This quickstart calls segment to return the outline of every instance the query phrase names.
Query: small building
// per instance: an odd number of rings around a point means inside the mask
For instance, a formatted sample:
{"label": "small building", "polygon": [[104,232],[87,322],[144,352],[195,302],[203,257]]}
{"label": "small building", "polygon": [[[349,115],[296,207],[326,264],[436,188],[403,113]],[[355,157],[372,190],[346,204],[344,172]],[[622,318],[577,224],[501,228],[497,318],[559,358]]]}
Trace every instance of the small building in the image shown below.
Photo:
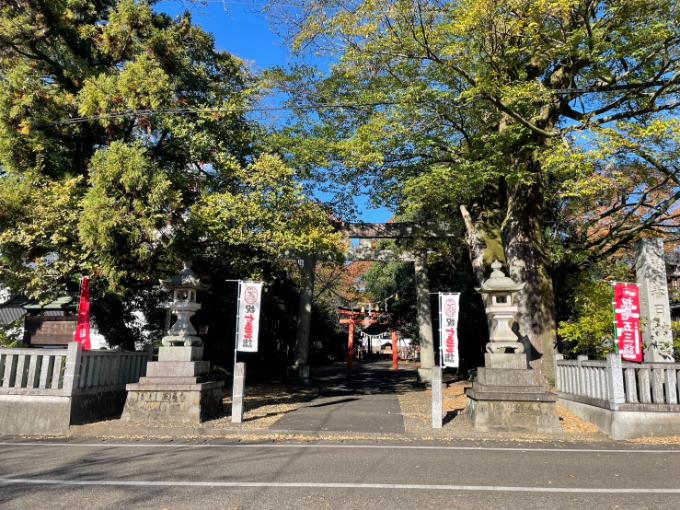
{"label": "small building", "polygon": [[[77,320],[77,299],[71,296],[62,296],[49,303],[41,304],[22,296],[14,296],[6,289],[0,289],[0,328],[6,328],[17,322],[16,330],[9,332],[26,347],[66,347],[69,342],[73,341]],[[93,349],[107,348],[106,338],[97,331],[96,325],[93,324],[91,330],[91,343]]]}

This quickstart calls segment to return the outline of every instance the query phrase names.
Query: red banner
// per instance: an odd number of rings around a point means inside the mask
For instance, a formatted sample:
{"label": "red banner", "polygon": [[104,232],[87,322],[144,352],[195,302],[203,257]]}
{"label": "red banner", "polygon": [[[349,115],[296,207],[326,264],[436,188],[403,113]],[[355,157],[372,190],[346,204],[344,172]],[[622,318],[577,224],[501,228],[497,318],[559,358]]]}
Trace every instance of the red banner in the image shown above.
{"label": "red banner", "polygon": [[84,350],[91,350],[90,331],[90,303],[89,280],[85,275],[82,279],[79,305],[78,312],[77,325],[74,337],[74,342],[81,343]]}
{"label": "red banner", "polygon": [[640,294],[638,285],[629,283],[613,283],[614,299],[613,303],[615,315],[615,323],[618,346],[622,359],[629,361],[642,362],[643,358],[640,328]]}

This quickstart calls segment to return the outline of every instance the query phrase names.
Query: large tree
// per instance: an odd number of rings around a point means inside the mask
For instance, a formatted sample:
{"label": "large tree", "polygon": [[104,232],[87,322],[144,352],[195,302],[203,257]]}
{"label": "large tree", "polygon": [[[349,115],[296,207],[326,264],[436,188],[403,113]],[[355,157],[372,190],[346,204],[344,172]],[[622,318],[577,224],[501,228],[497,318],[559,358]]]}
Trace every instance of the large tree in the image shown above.
{"label": "large tree", "polygon": [[216,50],[212,36],[193,24],[189,13],[174,19],[153,10],[153,2],[129,0],[11,0],[0,3],[0,283],[37,299],[75,289],[80,274],[92,275],[97,303],[125,323],[123,311],[141,307],[139,300],[156,286],[159,276],[179,269],[181,259],[193,259],[204,272],[223,277],[236,273],[241,276],[258,270],[258,261],[292,250],[333,249],[334,240],[324,210],[304,197],[295,174],[280,158],[265,153],[258,141],[259,128],[246,118],[255,92],[253,77],[238,57]]}
{"label": "large tree", "polygon": [[484,276],[484,253],[490,240],[500,239],[510,276],[526,285],[520,297],[520,330],[543,356],[532,364],[551,377],[555,339],[554,270],[587,265],[634,241],[645,231],[678,235],[680,128],[676,112],[680,106],[680,9],[678,3],[665,0],[414,0],[403,1],[301,0],[270,7],[289,24],[292,47],[331,53],[338,58],[326,74],[302,67],[273,75],[292,96],[301,121],[286,132],[296,143],[280,142],[321,179],[341,175],[345,183],[373,185],[385,203],[429,217],[454,219],[462,211],[473,268],[479,280]]}

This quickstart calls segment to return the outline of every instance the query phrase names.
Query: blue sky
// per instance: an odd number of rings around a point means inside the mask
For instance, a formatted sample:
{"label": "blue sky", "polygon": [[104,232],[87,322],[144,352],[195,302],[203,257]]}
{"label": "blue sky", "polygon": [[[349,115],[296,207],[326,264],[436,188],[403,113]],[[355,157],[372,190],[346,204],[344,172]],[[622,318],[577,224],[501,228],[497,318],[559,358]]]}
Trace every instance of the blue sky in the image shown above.
{"label": "blue sky", "polygon": [[[253,7],[251,2],[243,1],[234,1],[208,0],[202,3],[192,3],[179,0],[165,0],[156,4],[156,9],[174,17],[189,9],[192,13],[193,21],[214,35],[217,48],[231,53],[246,61],[255,72],[274,66],[287,65],[302,60],[293,56],[279,36],[275,32],[266,18]],[[393,215],[385,208],[373,209],[368,206],[368,197],[357,197],[360,213],[360,220],[370,222],[385,222]],[[303,61],[323,66],[328,62],[308,55]]]}

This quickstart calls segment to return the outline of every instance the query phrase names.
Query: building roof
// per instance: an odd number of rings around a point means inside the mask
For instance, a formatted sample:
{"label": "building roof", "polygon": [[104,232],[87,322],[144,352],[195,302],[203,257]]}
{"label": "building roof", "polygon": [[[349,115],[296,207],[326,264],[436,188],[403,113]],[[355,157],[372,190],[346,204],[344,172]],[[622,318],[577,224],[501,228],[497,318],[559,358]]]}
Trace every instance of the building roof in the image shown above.
{"label": "building roof", "polygon": [[37,310],[47,311],[48,310],[61,310],[73,308],[75,305],[75,301],[73,297],[69,296],[61,296],[51,302],[43,304],[35,303],[26,304],[25,308],[32,311]]}
{"label": "building roof", "polygon": [[25,306],[28,302],[27,298],[20,296],[11,298],[0,306],[0,325],[9,325],[21,318],[27,313]]}

